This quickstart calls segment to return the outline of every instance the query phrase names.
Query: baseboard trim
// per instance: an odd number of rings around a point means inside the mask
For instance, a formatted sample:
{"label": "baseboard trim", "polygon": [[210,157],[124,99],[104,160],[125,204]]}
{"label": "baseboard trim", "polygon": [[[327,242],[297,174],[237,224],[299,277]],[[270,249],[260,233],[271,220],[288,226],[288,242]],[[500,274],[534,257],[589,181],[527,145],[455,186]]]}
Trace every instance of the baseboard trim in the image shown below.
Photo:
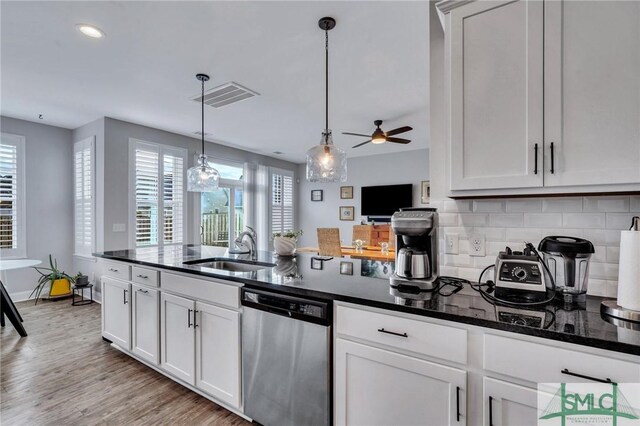
{"label": "baseboard trim", "polygon": [[25,291],[17,292],[9,293],[9,294],[11,298],[14,302],[20,302],[22,301],[33,300],[29,298],[29,297],[32,292],[32,290],[29,290]]}

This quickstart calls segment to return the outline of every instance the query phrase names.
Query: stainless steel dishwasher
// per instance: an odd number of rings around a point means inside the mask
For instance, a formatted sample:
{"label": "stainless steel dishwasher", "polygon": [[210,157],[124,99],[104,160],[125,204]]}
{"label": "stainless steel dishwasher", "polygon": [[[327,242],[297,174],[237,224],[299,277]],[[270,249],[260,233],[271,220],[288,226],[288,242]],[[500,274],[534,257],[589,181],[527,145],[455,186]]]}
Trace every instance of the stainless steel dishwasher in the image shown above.
{"label": "stainless steel dishwasher", "polygon": [[290,296],[272,292],[244,288],[242,292],[243,317],[242,322],[242,345],[244,413],[256,422],[266,426],[307,425],[330,425],[331,419],[331,303]]}

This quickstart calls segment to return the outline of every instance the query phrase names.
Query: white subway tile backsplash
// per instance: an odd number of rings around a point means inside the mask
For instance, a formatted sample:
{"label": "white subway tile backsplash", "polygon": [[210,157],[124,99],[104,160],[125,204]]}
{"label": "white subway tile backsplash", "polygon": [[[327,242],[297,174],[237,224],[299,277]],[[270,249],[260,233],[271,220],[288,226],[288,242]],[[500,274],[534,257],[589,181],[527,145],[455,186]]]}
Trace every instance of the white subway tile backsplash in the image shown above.
{"label": "white subway tile backsplash", "polygon": [[471,212],[473,203],[472,201],[462,200],[452,200],[444,202],[444,212]]}
{"label": "white subway tile backsplash", "polygon": [[606,263],[607,261],[607,248],[606,246],[602,246],[594,245],[595,252],[591,257],[591,262],[597,262]]}
{"label": "white subway tile backsplash", "polygon": [[458,215],[455,213],[441,213],[438,215],[439,219],[440,226],[456,226],[458,223]]}
{"label": "white subway tile backsplash", "polygon": [[604,228],[605,222],[605,213],[563,213],[563,227],[572,228]]}
{"label": "white subway tile backsplash", "polygon": [[595,262],[590,262],[589,271],[589,277],[600,279],[617,280],[618,276],[618,265],[616,264],[601,263]]}
{"label": "white subway tile backsplash", "polygon": [[505,241],[507,229],[503,228],[489,227],[477,227],[473,229],[473,233],[483,235],[485,236],[486,241]]}
{"label": "white subway tile backsplash", "polygon": [[487,214],[459,214],[459,221],[460,225],[468,227],[482,226],[486,226],[489,222],[489,218]]}
{"label": "white subway tile backsplash", "polygon": [[445,227],[440,227],[439,232],[440,232],[440,236],[444,238],[444,235],[451,234],[458,234],[460,239],[467,238],[469,234],[473,232],[473,228],[466,228],[462,226],[451,227],[449,226],[443,226]]}
{"label": "white subway tile backsplash", "polygon": [[634,214],[630,213],[606,213],[606,229],[628,230],[631,226],[632,220]]}
{"label": "white subway tile backsplash", "polygon": [[490,213],[500,213],[505,211],[505,201],[485,200],[478,201],[473,201],[473,212]]}
{"label": "white subway tile backsplash", "polygon": [[617,246],[613,246],[609,247],[606,247],[606,261],[609,263],[619,263],[620,252],[620,248]]}
{"label": "white subway tile backsplash", "polygon": [[630,198],[627,196],[620,196],[618,197],[588,197],[584,198],[583,207],[583,212],[629,212]]}
{"label": "white subway tile backsplash", "polygon": [[582,212],[583,198],[551,198],[543,200],[543,204],[542,209],[543,212]]}
{"label": "white subway tile backsplash", "polygon": [[607,244],[607,236],[605,230],[599,229],[588,229],[584,230],[583,237],[588,240],[594,244]]}
{"label": "white subway tile backsplash", "polygon": [[634,196],[630,197],[630,211],[632,212],[636,212],[636,214],[640,214],[640,196]]}
{"label": "white subway tile backsplash", "polygon": [[524,213],[524,226],[530,228],[561,228],[563,223],[562,220],[562,213]]}
{"label": "white subway tile backsplash", "polygon": [[523,226],[524,221],[524,217],[523,213],[513,213],[509,214],[490,214],[490,222],[491,226],[496,227],[519,227]]}
{"label": "white subway tile backsplash", "polygon": [[550,236],[564,236],[580,238],[584,238],[584,231],[580,229],[566,228],[560,228],[562,229],[554,228],[549,228],[545,229],[541,229],[543,237]]}
{"label": "white subway tile backsplash", "polygon": [[590,278],[588,282],[588,286],[587,293],[595,296],[606,297],[608,288],[608,281],[606,280],[596,279]]}
{"label": "white subway tile backsplash", "polygon": [[537,229],[533,229],[514,228],[506,230],[506,241],[513,243],[522,243],[526,241],[531,242],[537,247],[538,244],[542,237],[542,232]]}
{"label": "white subway tile backsplash", "polygon": [[509,213],[516,213],[520,212],[525,213],[533,213],[542,211],[542,200],[521,200],[507,200],[506,205],[506,211]]}
{"label": "white subway tile backsplash", "polygon": [[466,254],[452,255],[444,254],[444,266],[469,267],[473,267],[473,261],[472,257]]}

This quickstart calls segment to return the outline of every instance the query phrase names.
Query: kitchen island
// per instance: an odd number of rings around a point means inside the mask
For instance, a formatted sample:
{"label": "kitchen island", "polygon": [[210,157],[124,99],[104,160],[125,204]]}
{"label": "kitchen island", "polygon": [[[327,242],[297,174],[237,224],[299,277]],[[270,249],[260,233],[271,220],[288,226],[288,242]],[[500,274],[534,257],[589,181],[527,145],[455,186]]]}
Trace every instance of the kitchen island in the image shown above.
{"label": "kitchen island", "polygon": [[[103,337],[120,350],[217,403],[247,418],[243,377],[251,377],[243,368],[242,351],[251,351],[252,345],[241,337],[253,323],[245,320],[248,306],[244,298],[248,292],[269,292],[328,303],[329,313],[332,382],[333,424],[537,424],[537,387],[539,383],[582,382],[640,382],[640,331],[608,323],[599,312],[601,298],[588,296],[586,306],[569,311],[550,303],[542,309],[519,309],[496,306],[486,301],[466,284],[460,289],[446,281],[435,292],[419,294],[390,288],[388,278],[393,272],[393,262],[348,258],[324,258],[301,252],[293,258],[278,257],[268,252],[258,252],[254,259],[247,255],[230,255],[224,247],[184,246],[115,251],[96,254],[104,265],[103,288]],[[300,341],[301,349],[309,347],[302,334],[286,343]],[[278,374],[278,386],[287,386],[288,375]],[[273,315],[287,314],[286,309],[275,309]],[[274,329],[271,336],[283,335]]]}

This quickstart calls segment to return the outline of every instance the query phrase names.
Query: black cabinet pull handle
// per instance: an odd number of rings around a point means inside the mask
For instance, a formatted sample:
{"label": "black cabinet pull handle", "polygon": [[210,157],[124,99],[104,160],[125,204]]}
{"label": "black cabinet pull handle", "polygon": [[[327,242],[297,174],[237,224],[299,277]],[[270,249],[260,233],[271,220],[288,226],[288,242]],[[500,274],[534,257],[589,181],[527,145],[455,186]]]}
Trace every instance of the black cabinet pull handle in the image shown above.
{"label": "black cabinet pull handle", "polygon": [[194,328],[196,328],[198,327],[197,320],[196,322],[197,318],[197,313],[199,312],[198,310],[194,310],[193,321]]}
{"label": "black cabinet pull handle", "polygon": [[150,278],[146,275],[145,275],[140,274],[136,276],[139,278],[143,279],[147,279]]}
{"label": "black cabinet pull handle", "polygon": [[191,314],[192,310],[190,309],[188,309],[188,327],[189,329],[192,325],[191,320]]}
{"label": "black cabinet pull handle", "polygon": [[534,168],[534,174],[538,175],[538,143],[534,144],[534,157],[535,161]]}
{"label": "black cabinet pull handle", "polygon": [[124,289],[123,292],[123,304],[127,304],[128,302],[127,298],[127,294],[128,290]]}
{"label": "black cabinet pull handle", "polygon": [[456,418],[458,423],[460,420],[461,415],[460,412],[460,387],[458,386],[456,386]]}
{"label": "black cabinet pull handle", "polygon": [[554,157],[554,142],[551,142],[550,145],[550,150],[551,164],[550,173],[553,174],[555,173],[555,169],[554,166],[555,162]]}
{"label": "black cabinet pull handle", "polygon": [[109,267],[109,271],[114,272],[116,272],[117,274],[118,270],[119,269],[110,268]]}
{"label": "black cabinet pull handle", "polygon": [[492,406],[493,398],[492,396],[489,396],[489,426],[493,426],[493,410]]}
{"label": "black cabinet pull handle", "polygon": [[405,333],[399,333],[385,330],[384,328],[381,328],[376,331],[380,332],[406,338],[408,337],[408,335],[405,331]]}
{"label": "black cabinet pull handle", "polygon": [[602,379],[590,376],[572,372],[565,368],[565,369],[561,370],[561,373],[564,374],[589,380],[598,382],[603,383],[616,384],[617,386],[617,383],[612,381],[610,378]]}

